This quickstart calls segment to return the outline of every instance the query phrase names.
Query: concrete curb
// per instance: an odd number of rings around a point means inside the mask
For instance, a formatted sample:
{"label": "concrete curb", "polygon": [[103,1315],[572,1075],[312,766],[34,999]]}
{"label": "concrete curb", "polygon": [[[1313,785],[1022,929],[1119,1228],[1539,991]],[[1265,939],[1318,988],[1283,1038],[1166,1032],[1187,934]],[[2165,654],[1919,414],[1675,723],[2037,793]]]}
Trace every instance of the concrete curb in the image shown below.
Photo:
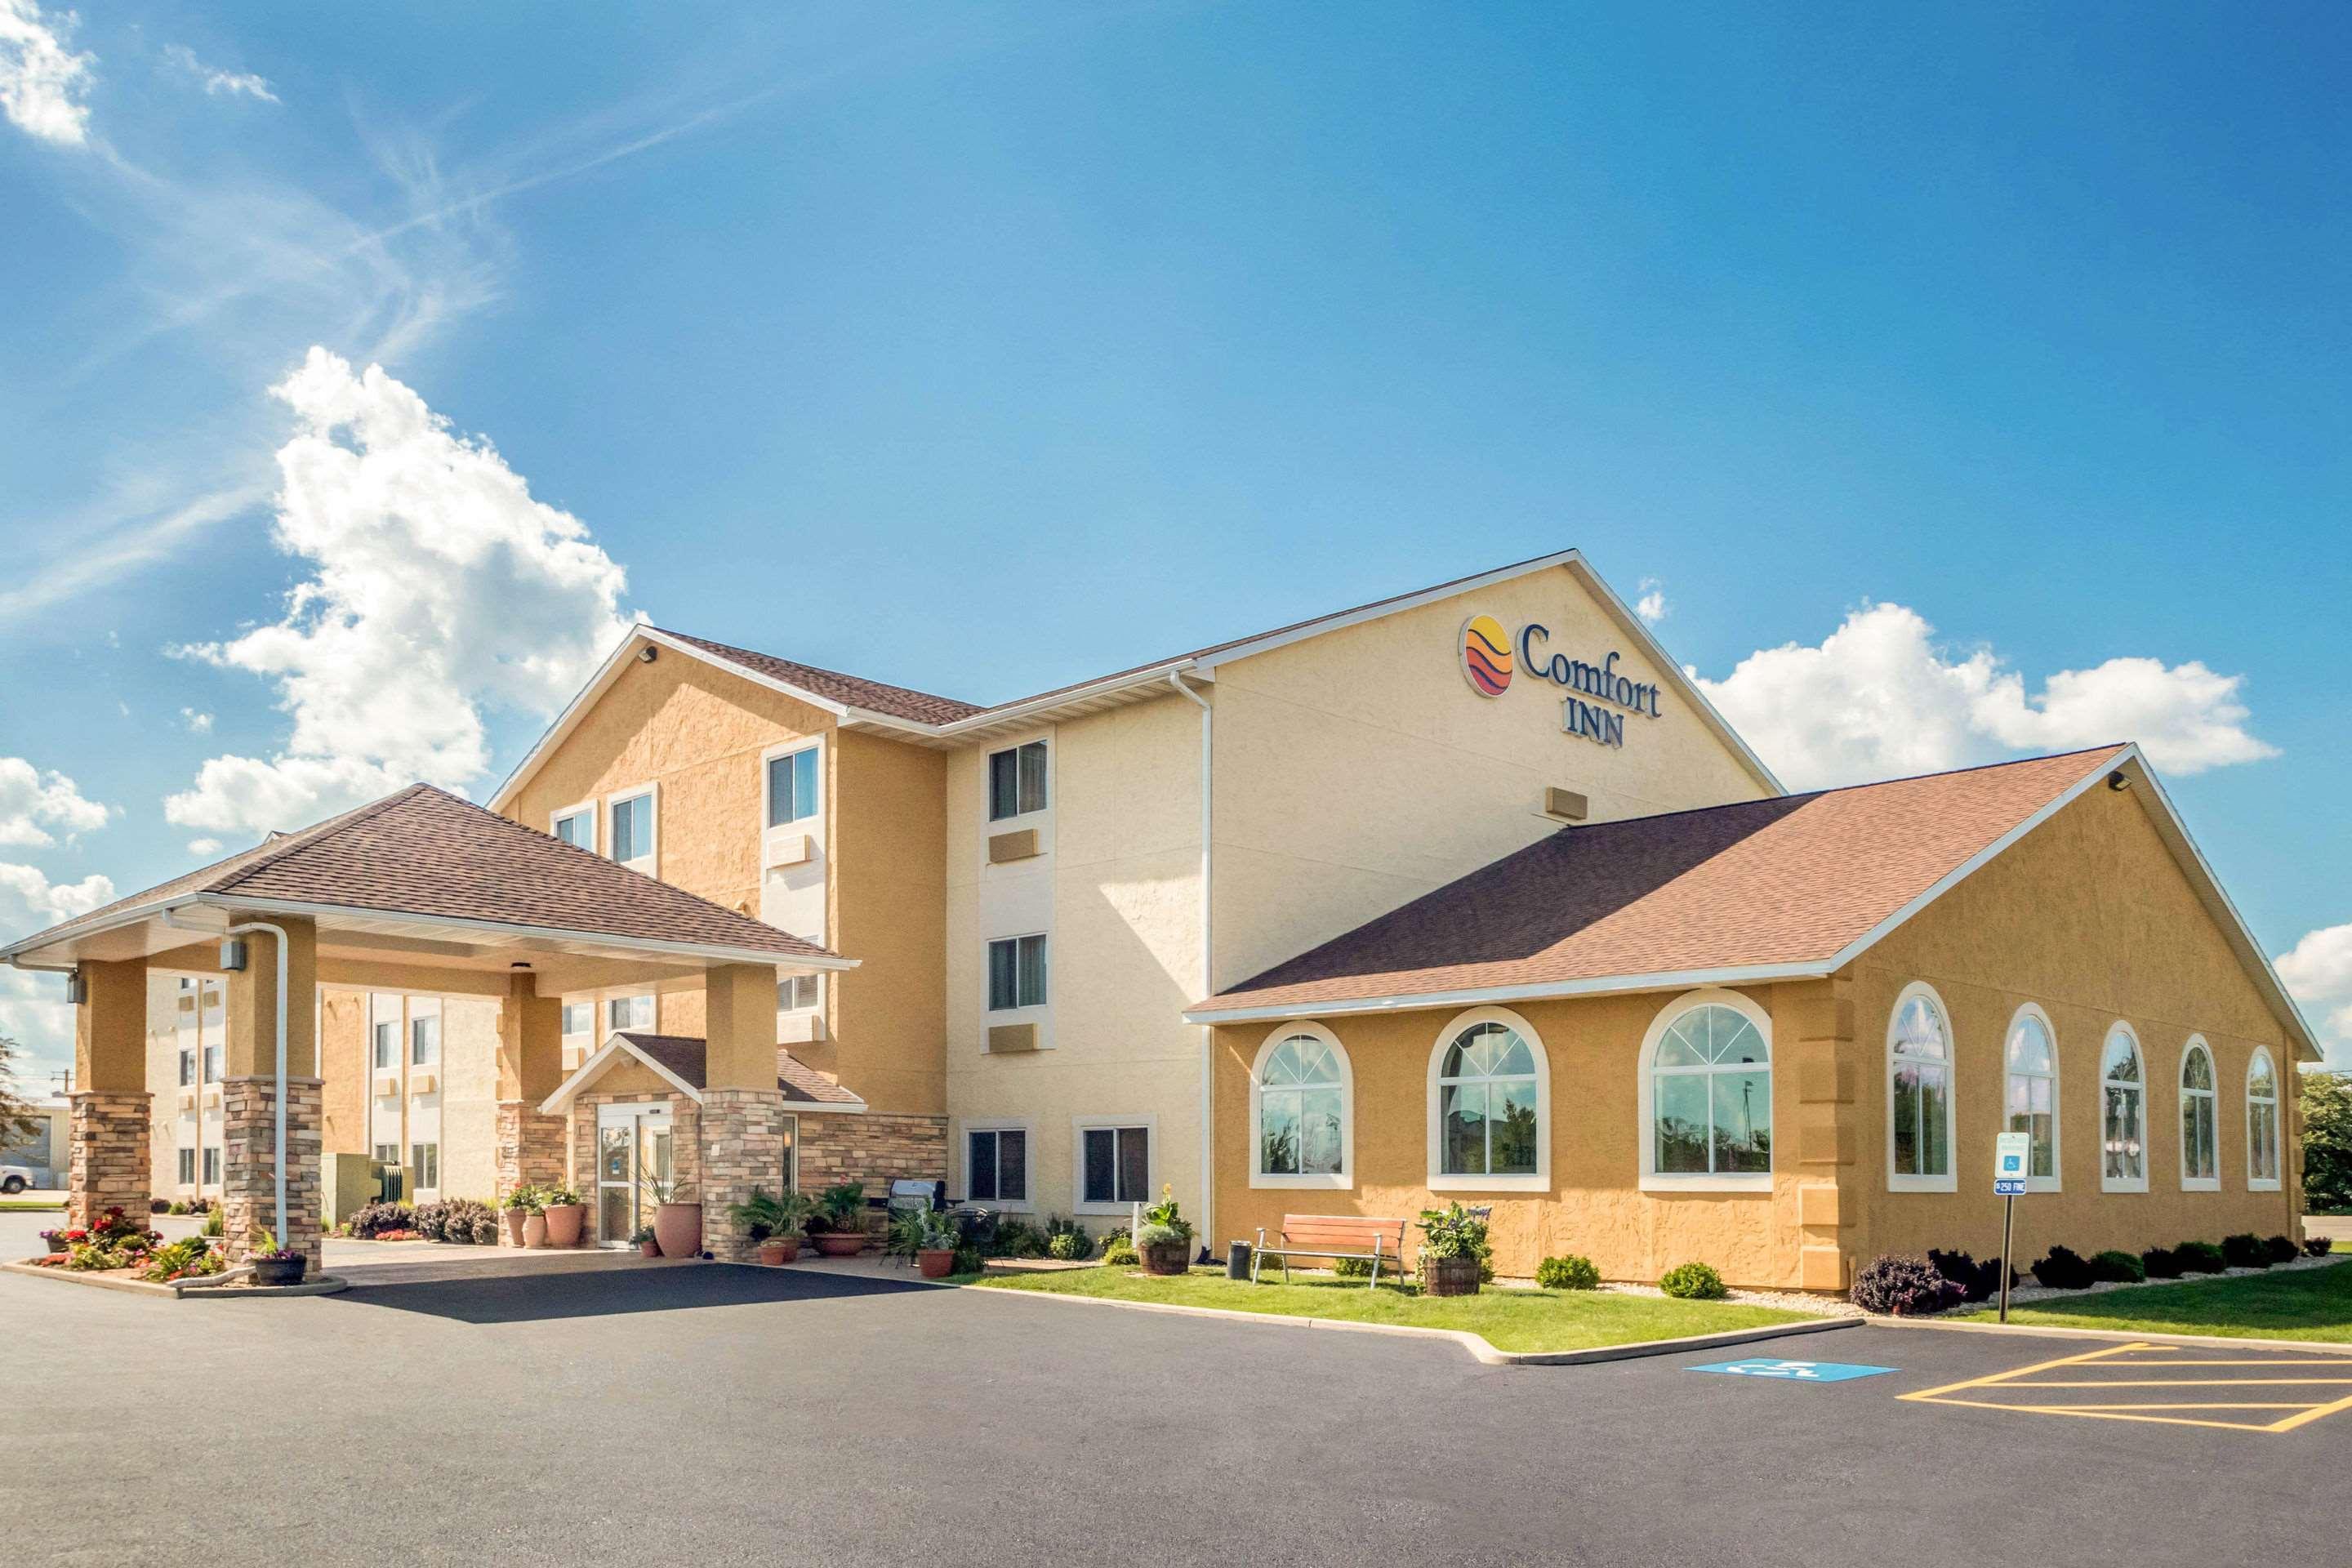
{"label": "concrete curb", "polygon": [[1826,1318],[1716,1333],[1561,1352],[1508,1352],[1499,1351],[1482,1336],[1468,1331],[1407,1325],[1382,1324],[1156,1302],[1133,1301],[1038,1290],[1008,1289],[974,1283],[951,1288],[1003,1298],[1041,1300],[1258,1324],[1444,1340],[1456,1343],[1486,1365],[1580,1365],[1679,1353],[1860,1326],[1864,1320],[1851,1317]]}
{"label": "concrete curb", "polygon": [[292,1287],[208,1286],[188,1281],[160,1283],[117,1278],[102,1273],[68,1271],[61,1268],[15,1262],[0,1263],[0,1271],[56,1280],[74,1285],[177,1300],[193,1295],[220,1298],[276,1298],[334,1294],[351,1288],[349,1281],[338,1276],[321,1275]]}
{"label": "concrete curb", "polygon": [[2064,1328],[2036,1324],[2011,1324],[1874,1315],[1862,1320],[1875,1327],[1914,1329],[2015,1337],[2073,1339],[2211,1348],[2312,1352],[2352,1357],[2352,1343],[2243,1336],[2209,1335]]}

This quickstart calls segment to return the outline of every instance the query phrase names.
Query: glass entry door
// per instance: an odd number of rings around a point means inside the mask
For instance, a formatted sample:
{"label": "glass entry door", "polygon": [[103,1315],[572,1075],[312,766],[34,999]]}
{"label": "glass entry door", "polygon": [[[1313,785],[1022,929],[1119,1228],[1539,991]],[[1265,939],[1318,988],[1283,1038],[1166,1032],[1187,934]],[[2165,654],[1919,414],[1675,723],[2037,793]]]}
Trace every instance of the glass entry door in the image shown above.
{"label": "glass entry door", "polygon": [[672,1117],[667,1106],[656,1103],[604,1105],[597,1108],[597,1240],[604,1247],[625,1247],[635,1229],[652,1224],[655,1208],[672,1180]]}

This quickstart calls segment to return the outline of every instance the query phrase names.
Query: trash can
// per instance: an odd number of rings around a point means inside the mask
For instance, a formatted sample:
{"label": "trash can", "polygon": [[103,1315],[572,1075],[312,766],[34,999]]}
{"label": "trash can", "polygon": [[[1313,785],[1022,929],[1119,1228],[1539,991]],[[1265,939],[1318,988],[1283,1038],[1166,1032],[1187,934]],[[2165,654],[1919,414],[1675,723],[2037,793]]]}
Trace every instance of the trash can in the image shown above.
{"label": "trash can", "polygon": [[1226,1276],[1228,1279],[1247,1281],[1251,1276],[1253,1247],[1247,1241],[1234,1240],[1229,1243],[1226,1263]]}

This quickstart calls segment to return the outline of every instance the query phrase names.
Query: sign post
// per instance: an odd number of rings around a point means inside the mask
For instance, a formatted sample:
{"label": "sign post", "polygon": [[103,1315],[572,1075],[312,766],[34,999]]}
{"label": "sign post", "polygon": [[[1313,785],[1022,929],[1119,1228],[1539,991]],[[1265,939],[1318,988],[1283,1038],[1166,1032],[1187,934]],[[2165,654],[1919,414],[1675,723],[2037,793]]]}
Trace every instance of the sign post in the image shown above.
{"label": "sign post", "polygon": [[2003,1237],[2000,1252],[1999,1322],[2008,1322],[2011,1286],[2014,1198],[2026,1192],[2032,1137],[2026,1132],[2004,1132],[1997,1135],[1994,1191],[2004,1199]]}

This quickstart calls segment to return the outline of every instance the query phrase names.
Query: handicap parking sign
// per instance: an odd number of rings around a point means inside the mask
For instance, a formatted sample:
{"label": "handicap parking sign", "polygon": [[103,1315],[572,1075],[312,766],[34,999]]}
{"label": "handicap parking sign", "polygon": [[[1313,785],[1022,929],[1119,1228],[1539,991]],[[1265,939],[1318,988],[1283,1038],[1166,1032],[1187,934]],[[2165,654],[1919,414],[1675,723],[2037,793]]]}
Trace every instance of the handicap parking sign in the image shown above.
{"label": "handicap parking sign", "polygon": [[2023,1195],[2026,1192],[2031,1142],[2030,1134],[2004,1132],[1997,1135],[1995,1194],[2002,1196]]}
{"label": "handicap parking sign", "polygon": [[1897,1369],[1874,1365],[1758,1358],[1696,1365],[1687,1370],[1797,1383],[1834,1383],[1894,1372]]}

